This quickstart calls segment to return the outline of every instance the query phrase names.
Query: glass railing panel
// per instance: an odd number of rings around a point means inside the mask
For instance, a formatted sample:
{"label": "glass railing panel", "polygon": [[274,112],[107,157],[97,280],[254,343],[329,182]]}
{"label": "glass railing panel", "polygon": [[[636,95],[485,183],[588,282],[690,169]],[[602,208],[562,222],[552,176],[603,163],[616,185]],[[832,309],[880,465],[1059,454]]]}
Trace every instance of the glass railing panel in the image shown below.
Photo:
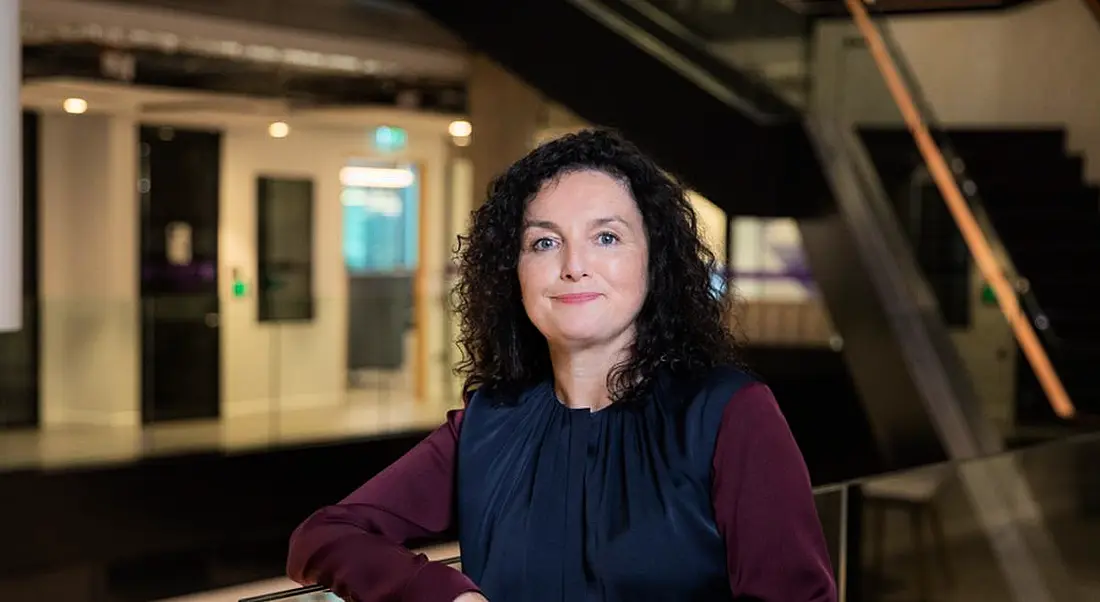
{"label": "glass railing panel", "polygon": [[[1035,599],[1064,600],[1094,599],[1100,584],[1100,552],[1093,543],[1100,534],[1100,501],[1098,476],[1088,463],[1100,452],[1100,438],[1085,436],[958,463],[936,465],[856,481],[847,485],[850,499],[858,499],[861,509],[849,518],[860,523],[854,531],[860,553],[845,556],[855,568],[849,570],[849,588],[858,587],[865,600],[923,599],[946,600],[1010,599],[1029,589]],[[1017,474],[1036,495],[1016,498],[1011,491],[993,491],[989,484],[1007,471]],[[1029,560],[1018,563],[1019,557],[1004,552],[1005,542],[1018,538],[1028,542]],[[984,505],[990,494],[999,498],[995,513]],[[1031,581],[1031,574],[1041,575],[1037,581]]]}
{"label": "glass railing panel", "polygon": [[[1059,576],[1059,583],[1042,585],[1049,601],[1093,599],[1100,590],[1100,550],[1094,544],[1100,534],[1100,475],[1090,468],[1100,452],[1100,437],[1088,435],[962,462],[943,463],[815,488],[815,502],[842,599],[875,601],[910,600],[962,601],[1014,599],[1016,572],[1025,573],[1032,567],[1013,564],[1012,555],[997,554],[998,542],[1017,535],[1026,538],[1047,568]],[[245,599],[249,602],[284,600],[325,602],[339,600],[321,587],[313,586],[267,593]],[[991,490],[989,474],[1014,471],[1038,494],[1032,499],[1014,498],[1010,492]],[[989,495],[1012,498],[993,514],[980,506]],[[429,555],[460,568],[459,557]]]}
{"label": "glass railing panel", "polygon": [[834,574],[841,600],[856,599],[848,597],[849,568],[853,559],[858,559],[858,541],[853,541],[853,535],[857,536],[859,502],[851,497],[852,488],[846,483],[819,487],[814,490],[815,503],[823,531]]}
{"label": "glass railing panel", "polygon": [[91,466],[215,450],[242,452],[343,439],[426,433],[444,422],[447,410],[462,406],[461,381],[451,369],[459,356],[454,344],[457,326],[443,282],[411,295],[376,295],[372,298],[323,296],[312,300],[308,318],[258,321],[258,301],[247,287],[240,295],[206,296],[159,295],[137,298],[48,295],[27,306],[29,331],[0,334],[0,465],[5,469]]}
{"label": "glass railing panel", "polygon": [[981,527],[979,518],[958,479],[953,464],[940,464],[865,480],[856,485],[862,502],[860,546],[862,550],[858,574],[860,588],[868,600],[909,599],[939,600],[1010,599],[1011,590],[1003,575],[998,559]]}
{"label": "glass railing panel", "polygon": [[[1086,434],[1047,444],[1034,446],[1017,451],[1013,456],[1020,470],[1032,485],[1038,512],[1033,515],[1028,507],[1020,508],[1018,515],[1021,521],[1041,520],[1050,538],[1052,552],[1063,565],[1081,600],[1099,599],[1100,593],[1100,548],[1095,545],[1100,539],[1100,472],[1095,470],[1095,461],[1100,455],[1100,435]],[[973,463],[978,468],[998,462],[999,457]]]}
{"label": "glass railing panel", "polygon": [[387,276],[392,282],[373,281],[345,298],[320,297],[314,300],[315,311],[312,320],[269,324],[265,327],[269,349],[266,366],[256,366],[266,374],[250,374],[251,379],[270,382],[269,411],[263,414],[271,439],[283,444],[340,437],[365,437],[430,430],[443,423],[447,411],[462,406],[461,380],[452,369],[459,356],[455,343],[457,324],[444,283],[433,287],[415,282],[415,278]]}

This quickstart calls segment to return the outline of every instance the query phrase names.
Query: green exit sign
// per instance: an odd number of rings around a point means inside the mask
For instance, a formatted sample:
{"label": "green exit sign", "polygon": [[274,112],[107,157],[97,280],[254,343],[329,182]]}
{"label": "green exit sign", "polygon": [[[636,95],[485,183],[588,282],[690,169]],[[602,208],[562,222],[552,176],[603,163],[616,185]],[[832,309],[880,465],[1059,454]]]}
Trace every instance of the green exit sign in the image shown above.
{"label": "green exit sign", "polygon": [[981,293],[981,301],[984,306],[994,306],[998,305],[998,300],[995,293],[990,284],[986,283],[982,286]]}
{"label": "green exit sign", "polygon": [[373,131],[373,144],[379,150],[386,152],[393,152],[402,150],[406,148],[408,141],[408,136],[406,131],[402,128],[390,126],[380,126]]}

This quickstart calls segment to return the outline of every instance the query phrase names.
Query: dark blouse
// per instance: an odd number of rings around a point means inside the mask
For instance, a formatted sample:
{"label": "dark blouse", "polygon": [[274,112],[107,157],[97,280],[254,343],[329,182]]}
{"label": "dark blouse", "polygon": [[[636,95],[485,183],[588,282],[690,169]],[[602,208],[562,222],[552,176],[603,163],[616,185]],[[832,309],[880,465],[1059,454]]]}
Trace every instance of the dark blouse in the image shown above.
{"label": "dark blouse", "polygon": [[[399,460],[338,504],[321,509],[303,523],[292,536],[288,572],[299,583],[324,583],[347,601],[370,602],[389,600],[449,602],[465,591],[481,591],[492,602],[545,602],[580,599],[631,602],[642,600],[751,600],[785,602],[835,602],[837,593],[804,462],[769,389],[730,368],[690,392],[662,378],[653,397],[639,408],[613,406],[597,412],[569,409],[558,402],[549,383],[534,387],[506,405],[476,393],[464,409],[449,412],[447,423]],[[405,550],[404,542],[442,534],[457,524],[463,560],[462,572]]]}

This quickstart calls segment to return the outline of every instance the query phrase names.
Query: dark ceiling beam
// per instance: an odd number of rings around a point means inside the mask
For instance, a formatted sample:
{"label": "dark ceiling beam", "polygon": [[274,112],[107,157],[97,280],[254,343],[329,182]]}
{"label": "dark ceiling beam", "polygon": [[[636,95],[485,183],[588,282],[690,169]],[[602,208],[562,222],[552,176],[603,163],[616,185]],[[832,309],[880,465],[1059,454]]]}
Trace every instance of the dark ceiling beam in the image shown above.
{"label": "dark ceiling beam", "polygon": [[463,43],[451,33],[402,3],[375,0],[109,0],[111,4],[138,5],[144,8],[167,8],[200,15],[260,23],[265,25],[358,38],[367,38],[438,49],[457,51],[464,49]]}
{"label": "dark ceiling beam", "polygon": [[93,44],[39,44],[23,46],[23,75],[25,81],[58,78],[70,78],[127,83],[139,86],[162,87],[286,100],[306,106],[339,106],[358,105],[389,106],[436,112],[463,113],[466,109],[465,81],[440,81],[381,75],[346,75],[275,68],[266,64],[176,53],[145,51],[130,51],[126,54],[133,60],[133,78],[125,81],[111,76],[103,67],[101,56],[109,49]]}

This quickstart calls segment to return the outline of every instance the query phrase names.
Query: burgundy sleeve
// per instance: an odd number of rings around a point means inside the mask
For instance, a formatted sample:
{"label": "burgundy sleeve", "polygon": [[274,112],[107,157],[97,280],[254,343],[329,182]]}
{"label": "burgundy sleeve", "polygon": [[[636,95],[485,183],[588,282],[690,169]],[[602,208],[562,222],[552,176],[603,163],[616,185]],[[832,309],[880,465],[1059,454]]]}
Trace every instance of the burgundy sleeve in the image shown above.
{"label": "burgundy sleeve", "polygon": [[826,544],[816,509],[807,469],[796,443],[770,389],[758,382],[736,393],[725,408],[713,460],[712,497],[718,529],[726,541],[728,578],[734,598],[767,602],[837,602],[837,594]]}
{"label": "burgundy sleeve", "polygon": [[452,602],[458,595],[478,589],[470,579],[454,568],[427,560],[426,556],[410,552],[403,546],[409,540],[442,534],[453,522],[454,472],[457,440],[463,413],[459,409],[448,413],[447,422],[398,460],[337,504],[320,509],[301,524],[291,537],[287,572],[292,579],[302,584],[318,583],[328,587],[345,600],[356,602],[394,601],[417,602]]}

